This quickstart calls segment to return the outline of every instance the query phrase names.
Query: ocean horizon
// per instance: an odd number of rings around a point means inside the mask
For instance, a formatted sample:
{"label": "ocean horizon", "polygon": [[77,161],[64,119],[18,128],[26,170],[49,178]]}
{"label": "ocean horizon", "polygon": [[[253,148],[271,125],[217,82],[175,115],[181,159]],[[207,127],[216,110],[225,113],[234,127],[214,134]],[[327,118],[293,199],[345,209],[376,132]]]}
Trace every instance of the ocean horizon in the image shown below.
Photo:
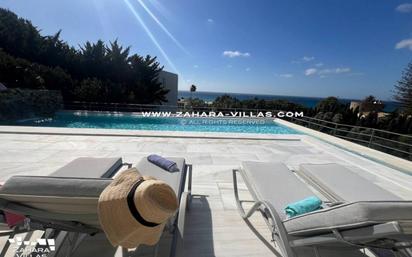
{"label": "ocean horizon", "polygon": [[[256,98],[266,100],[285,100],[296,104],[300,104],[308,108],[312,108],[316,106],[318,102],[326,98],[327,97],[314,97],[292,96],[279,95],[263,94],[257,94],[235,93],[214,92],[200,91],[192,92],[184,90],[178,90],[178,99],[194,97],[192,98],[198,98],[207,102],[212,102],[218,97],[226,94],[236,98],[240,100],[247,100]],[[399,103],[392,101],[383,101],[385,105],[384,111],[391,112],[399,108]],[[360,99],[354,99],[338,98],[340,102],[345,103],[343,104],[349,103],[352,101],[360,101]]]}

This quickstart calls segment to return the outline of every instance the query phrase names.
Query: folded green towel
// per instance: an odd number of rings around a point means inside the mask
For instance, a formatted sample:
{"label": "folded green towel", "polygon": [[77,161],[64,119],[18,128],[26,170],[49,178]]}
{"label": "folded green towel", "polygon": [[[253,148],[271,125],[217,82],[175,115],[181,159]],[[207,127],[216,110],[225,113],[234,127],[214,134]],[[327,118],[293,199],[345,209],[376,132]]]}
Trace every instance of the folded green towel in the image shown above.
{"label": "folded green towel", "polygon": [[289,218],[293,217],[307,213],[317,210],[321,209],[322,201],[322,200],[315,196],[313,196],[290,204],[285,208],[285,212],[288,216]]}

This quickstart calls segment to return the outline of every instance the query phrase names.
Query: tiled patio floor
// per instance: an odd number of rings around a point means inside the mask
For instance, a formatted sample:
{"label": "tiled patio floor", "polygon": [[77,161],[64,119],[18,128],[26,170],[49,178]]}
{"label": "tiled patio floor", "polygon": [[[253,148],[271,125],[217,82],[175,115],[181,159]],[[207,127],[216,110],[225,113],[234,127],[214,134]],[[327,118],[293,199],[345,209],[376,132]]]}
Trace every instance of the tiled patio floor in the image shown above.
{"label": "tiled patio floor", "polygon": [[[314,139],[308,136],[299,136],[300,140],[263,140],[180,138],[96,136],[39,135],[0,134],[0,181],[4,181],[14,175],[47,175],[77,157],[86,156],[100,157],[121,156],[127,162],[135,163],[152,152],[165,156],[178,156],[185,157],[188,163],[193,164],[193,190],[194,198],[187,219],[185,236],[186,240],[185,248],[186,256],[249,256],[275,256],[271,249],[255,235],[237,213],[233,194],[232,175],[231,170],[240,166],[242,161],[283,161],[292,169],[297,169],[300,163],[327,163],[334,162],[349,166],[353,170],[368,179],[405,199],[412,199],[412,177],[403,173]],[[269,243],[270,235],[262,219],[258,215],[250,221]],[[98,256],[113,256],[112,252],[99,252]],[[249,197],[245,187],[241,186],[243,198]],[[84,248],[79,253],[86,252]],[[79,254],[86,257],[91,255]],[[121,256],[119,250],[116,255]],[[92,247],[90,243],[88,251]]]}

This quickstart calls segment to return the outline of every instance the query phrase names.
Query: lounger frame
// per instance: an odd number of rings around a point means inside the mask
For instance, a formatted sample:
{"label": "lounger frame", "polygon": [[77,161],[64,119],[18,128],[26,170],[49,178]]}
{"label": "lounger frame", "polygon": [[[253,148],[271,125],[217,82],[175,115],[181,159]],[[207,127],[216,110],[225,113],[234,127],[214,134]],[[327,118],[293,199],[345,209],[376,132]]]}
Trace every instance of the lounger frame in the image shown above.
{"label": "lounger frame", "polygon": [[[366,244],[365,245],[361,242],[370,240],[395,236],[405,239],[412,243],[412,231],[403,227],[412,227],[412,221],[402,224],[396,221],[380,224],[373,225],[361,228],[357,228],[343,231],[333,230],[329,233],[314,236],[299,238],[293,238],[287,232],[282,220],[273,206],[268,202],[263,199],[259,199],[250,182],[242,169],[233,169],[233,176],[234,194],[239,214],[244,220],[248,220],[254,213],[259,212],[261,213],[272,235],[272,239],[275,245],[279,247],[283,256],[288,257],[296,257],[293,248],[302,247],[312,247],[317,254],[316,248],[335,243],[342,243],[349,248],[358,249],[375,247],[374,245]],[[238,183],[238,174],[240,174],[253,199],[252,201],[245,200],[241,200],[239,196]],[[403,256],[412,256],[411,250],[400,247],[397,252]],[[242,207],[245,202],[253,203],[252,207],[247,211]],[[377,248],[386,248],[381,245],[376,245]],[[388,247],[388,250],[394,250],[393,247]]]}
{"label": "lounger frame", "polygon": [[[12,230],[0,234],[0,236],[8,236],[8,240],[21,233],[31,233],[37,230],[44,231],[42,238],[47,239],[55,238],[56,242],[56,246],[60,246],[67,241],[69,253],[66,251],[64,256],[71,256],[76,250],[84,238],[88,235],[93,235],[104,232],[99,229],[76,222],[46,219],[48,214],[40,210],[10,202],[1,204],[8,207],[5,209],[17,214],[25,214],[26,218],[23,223],[18,225]],[[170,257],[179,256],[180,251],[183,251],[184,243],[185,215],[190,206],[192,185],[192,174],[193,166],[190,164],[185,164],[182,171],[183,172],[181,182],[179,195],[180,203],[178,211],[174,217],[173,222],[166,227],[164,233],[167,231],[172,237],[170,253]],[[0,256],[5,256],[11,244],[7,240],[6,244],[0,252]],[[55,252],[49,253],[48,257],[61,256],[61,247],[57,247]],[[157,256],[159,244],[153,248],[153,256]],[[58,217],[64,219],[65,214],[57,214]],[[130,167],[130,164],[124,164]],[[186,181],[187,183],[187,191],[186,188]]]}
{"label": "lounger frame", "polygon": [[[283,255],[289,257],[293,257],[295,256],[289,243],[288,236],[286,230],[280,217],[276,211],[270,203],[262,199],[258,199],[257,195],[252,188],[253,188],[248,180],[241,170],[237,169],[233,169],[233,178],[234,192],[236,203],[240,216],[245,220],[251,217],[254,213],[259,212],[261,213],[268,227],[271,232],[272,239],[275,244],[281,249]],[[242,176],[243,180],[252,196],[253,201],[244,200],[240,200],[239,195],[237,174],[239,173]],[[242,204],[246,202],[253,203],[252,207],[247,211],[243,208]]]}

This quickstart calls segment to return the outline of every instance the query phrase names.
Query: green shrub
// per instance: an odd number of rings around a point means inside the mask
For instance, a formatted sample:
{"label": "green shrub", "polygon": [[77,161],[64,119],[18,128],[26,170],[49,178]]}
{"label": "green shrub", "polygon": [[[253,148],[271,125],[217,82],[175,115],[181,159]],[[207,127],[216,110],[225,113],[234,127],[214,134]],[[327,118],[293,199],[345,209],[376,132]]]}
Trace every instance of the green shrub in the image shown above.
{"label": "green shrub", "polygon": [[79,86],[76,87],[74,91],[74,95],[76,96],[79,101],[90,102],[100,102],[105,100],[107,95],[107,89],[103,83],[103,82],[95,78],[89,78],[82,81]]}
{"label": "green shrub", "polygon": [[59,91],[43,90],[33,90],[13,89],[9,89],[6,91],[0,92],[0,120],[14,120],[31,118],[36,117],[45,117],[52,116],[58,110],[62,108],[62,96]]}
{"label": "green shrub", "polygon": [[50,67],[30,62],[24,59],[14,57],[6,53],[0,49],[0,82],[4,83],[9,88],[41,89],[54,90],[61,90],[65,96],[70,96],[74,82],[69,74],[67,73],[59,67]]}

